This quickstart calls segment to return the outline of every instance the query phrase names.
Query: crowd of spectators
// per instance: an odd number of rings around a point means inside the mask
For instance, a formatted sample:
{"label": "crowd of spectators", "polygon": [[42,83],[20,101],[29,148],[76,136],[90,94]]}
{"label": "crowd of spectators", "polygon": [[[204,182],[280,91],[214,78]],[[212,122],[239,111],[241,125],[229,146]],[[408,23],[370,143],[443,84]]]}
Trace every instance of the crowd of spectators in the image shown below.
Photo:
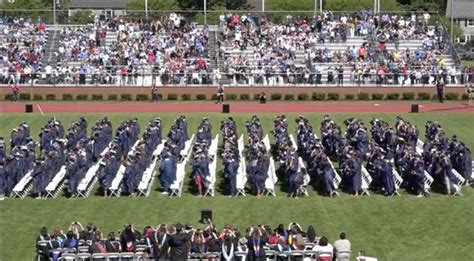
{"label": "crowd of spectators", "polygon": [[[211,71],[208,67],[208,27],[199,28],[193,23],[172,12],[169,16],[162,16],[159,20],[148,21],[141,19],[128,19],[121,17],[106,19],[100,15],[94,24],[80,27],[67,27],[62,29],[59,34],[59,43],[56,54],[58,64],[45,72],[48,83],[52,83],[52,77],[56,83],[79,84],[100,84],[125,85],[150,84],[154,85],[163,84],[211,84]],[[117,38],[107,38],[107,34],[111,34]]]}
{"label": "crowd of spectators", "polygon": [[42,65],[41,60],[44,54],[46,42],[46,25],[40,18],[36,20],[29,18],[19,18],[6,16],[0,19],[0,83],[8,84],[15,83],[23,84],[27,83],[31,80],[37,78],[42,69]]}
{"label": "crowd of spectators", "polygon": [[[83,85],[87,84],[130,85],[215,84],[219,82],[222,74],[231,79],[231,84],[343,84],[348,81],[352,84],[390,84],[399,85],[430,84],[442,78],[446,84],[465,84],[474,82],[474,68],[460,68],[454,64],[447,64],[443,55],[450,55],[453,51],[449,40],[445,38],[445,28],[436,22],[431,27],[430,13],[415,13],[407,15],[389,14],[375,14],[365,9],[358,12],[336,14],[326,10],[316,16],[288,16],[281,23],[273,23],[265,16],[230,14],[221,14],[216,52],[224,62],[223,72],[209,65],[210,59],[209,30],[207,26],[199,27],[194,23],[174,13],[162,17],[156,20],[132,19],[119,16],[108,18],[103,14],[96,16],[93,23],[78,27],[65,27],[52,34],[54,39],[47,39],[45,23],[40,19],[34,22],[30,19],[8,17],[3,19],[0,25],[0,65],[2,70],[0,81],[5,84],[23,84],[38,83]],[[53,42],[52,55],[43,59],[46,40]],[[350,44],[345,48],[347,40],[355,37],[364,37],[363,43]],[[404,44],[414,40],[419,47],[406,48]]]}
{"label": "crowd of spectators", "polygon": [[66,233],[59,227],[55,228],[53,233],[49,233],[46,227],[42,228],[36,240],[36,251],[40,260],[56,260],[66,253],[85,253],[96,254],[119,253],[133,253],[137,256],[145,259],[150,258],[157,260],[185,260],[189,258],[209,257],[220,258],[220,260],[266,260],[267,256],[275,256],[279,260],[289,260],[288,256],[293,252],[300,253],[291,259],[300,260],[306,257],[323,261],[328,261],[335,257],[339,260],[350,260],[351,252],[351,243],[343,231],[332,245],[326,236],[320,236],[311,225],[305,230],[297,223],[290,223],[286,228],[282,223],[274,229],[267,225],[253,225],[243,231],[231,225],[226,225],[220,230],[209,220],[203,229],[194,227],[189,224],[161,224],[155,227],[147,225],[143,230],[139,230],[132,224],[127,224],[118,233],[110,232],[106,238],[96,225],[90,223],[84,228],[82,224],[76,221],[71,223]]}
{"label": "crowd of spectators", "polygon": [[[236,83],[259,84],[322,84],[322,76],[327,74],[326,83],[336,84],[336,73],[341,75],[338,85],[343,83],[343,75],[350,75],[350,82],[360,84],[370,83],[375,84],[430,84],[430,80],[443,79],[446,84],[464,84],[474,81],[471,68],[461,70],[455,66],[447,66],[442,55],[451,55],[451,45],[444,35],[444,28],[436,22],[433,27],[428,27],[430,17],[428,12],[403,16],[391,14],[373,15],[368,9],[350,14],[334,14],[328,10],[319,15],[312,17],[288,16],[285,22],[278,24],[272,23],[264,16],[229,14],[220,16],[219,55],[225,62],[224,74]],[[350,37],[363,36],[365,41],[359,46],[350,46],[346,47],[337,43],[345,43]],[[399,44],[405,42],[416,41],[420,46],[415,49],[405,48]],[[235,55],[246,50],[248,54]]]}

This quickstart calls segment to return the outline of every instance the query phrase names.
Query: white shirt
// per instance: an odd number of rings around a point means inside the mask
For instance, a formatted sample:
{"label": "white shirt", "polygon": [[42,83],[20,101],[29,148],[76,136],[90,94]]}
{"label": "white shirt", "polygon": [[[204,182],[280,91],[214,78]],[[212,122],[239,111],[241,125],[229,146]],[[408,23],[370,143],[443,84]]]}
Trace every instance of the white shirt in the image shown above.
{"label": "white shirt", "polygon": [[52,67],[49,65],[48,64],[45,68],[45,73],[47,74],[51,74],[52,72]]}
{"label": "white shirt", "polygon": [[[329,242],[327,246],[325,246],[315,245],[312,250],[315,251],[317,251],[321,253],[322,252],[330,252],[332,257],[333,249],[333,247]],[[322,254],[324,255],[320,255],[323,256],[328,256],[330,255]]]}

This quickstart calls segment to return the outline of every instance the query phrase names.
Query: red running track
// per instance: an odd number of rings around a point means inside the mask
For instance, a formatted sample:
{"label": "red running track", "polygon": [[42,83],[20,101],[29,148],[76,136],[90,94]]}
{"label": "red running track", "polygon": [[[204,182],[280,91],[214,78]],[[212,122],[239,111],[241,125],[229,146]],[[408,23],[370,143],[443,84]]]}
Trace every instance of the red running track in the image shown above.
{"label": "red running track", "polygon": [[[210,103],[194,103],[192,102],[170,103],[124,102],[106,103],[33,103],[33,108],[35,113],[141,113],[164,112],[187,113],[195,112],[212,113],[222,112],[222,105]],[[302,102],[288,103],[276,103],[260,104],[252,102],[235,102],[230,104],[231,113],[408,113],[411,109],[411,103],[403,102],[359,103],[355,102],[321,103],[306,103]],[[474,113],[474,105],[470,106],[466,104],[456,103],[425,103],[420,105],[420,112],[425,113],[429,112],[450,113]],[[5,113],[20,113],[25,112],[25,103],[18,103],[0,102],[0,112]]]}

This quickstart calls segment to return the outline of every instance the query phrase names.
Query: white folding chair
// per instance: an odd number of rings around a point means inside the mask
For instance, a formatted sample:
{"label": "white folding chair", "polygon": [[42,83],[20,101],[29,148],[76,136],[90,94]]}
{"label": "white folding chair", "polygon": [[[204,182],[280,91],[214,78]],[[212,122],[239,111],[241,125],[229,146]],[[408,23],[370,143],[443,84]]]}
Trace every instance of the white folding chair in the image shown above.
{"label": "white folding chair", "polygon": [[89,253],[78,253],[76,256],[76,260],[81,261],[87,261],[91,260],[91,254]]}
{"label": "white folding chair", "polygon": [[61,259],[59,260],[66,261],[75,261],[76,259],[76,254],[72,253],[64,253],[61,255]]}
{"label": "white folding chair", "polygon": [[106,255],[107,261],[119,261],[120,259],[120,253],[107,253]]}
{"label": "white folding chair", "polygon": [[92,257],[92,261],[106,261],[107,259],[107,258],[106,254],[100,253],[94,253],[93,255],[92,253],[91,259]]}
{"label": "white folding chair", "polygon": [[133,261],[135,257],[135,254],[133,253],[121,253],[120,256],[120,260],[123,261],[127,260],[128,261]]}

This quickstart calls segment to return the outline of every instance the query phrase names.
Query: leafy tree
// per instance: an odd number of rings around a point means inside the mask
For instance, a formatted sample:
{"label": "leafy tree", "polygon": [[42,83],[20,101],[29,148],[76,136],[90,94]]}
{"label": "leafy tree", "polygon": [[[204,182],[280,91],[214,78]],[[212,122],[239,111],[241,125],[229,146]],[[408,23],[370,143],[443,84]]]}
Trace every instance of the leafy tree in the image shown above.
{"label": "leafy tree", "polygon": [[[162,12],[159,12],[159,10],[180,10],[179,6],[177,5],[176,1],[172,0],[148,0],[148,9],[149,19],[153,19],[157,18],[163,14]],[[141,18],[145,18],[145,1],[141,0],[133,0],[127,4],[127,12],[130,17]]]}
{"label": "leafy tree", "polygon": [[93,13],[90,11],[77,11],[70,17],[69,18],[69,23],[72,24],[80,24],[84,25],[85,24],[92,23],[94,19]]}
{"label": "leafy tree", "polygon": [[[226,13],[227,9],[225,5],[219,4],[215,4],[215,5],[211,7],[210,12],[207,13],[207,24],[215,25],[219,24],[219,16],[224,13]],[[196,16],[196,22],[200,24],[204,24],[204,14],[203,12],[199,12]]]}
{"label": "leafy tree", "polygon": [[[14,2],[7,2],[0,5],[1,9],[3,9],[3,15],[9,15],[19,17],[29,17],[33,19],[41,18],[46,21],[51,23],[53,20],[53,13],[48,6],[40,1],[30,0],[17,0]],[[4,11],[6,10],[12,10],[10,11]]]}

